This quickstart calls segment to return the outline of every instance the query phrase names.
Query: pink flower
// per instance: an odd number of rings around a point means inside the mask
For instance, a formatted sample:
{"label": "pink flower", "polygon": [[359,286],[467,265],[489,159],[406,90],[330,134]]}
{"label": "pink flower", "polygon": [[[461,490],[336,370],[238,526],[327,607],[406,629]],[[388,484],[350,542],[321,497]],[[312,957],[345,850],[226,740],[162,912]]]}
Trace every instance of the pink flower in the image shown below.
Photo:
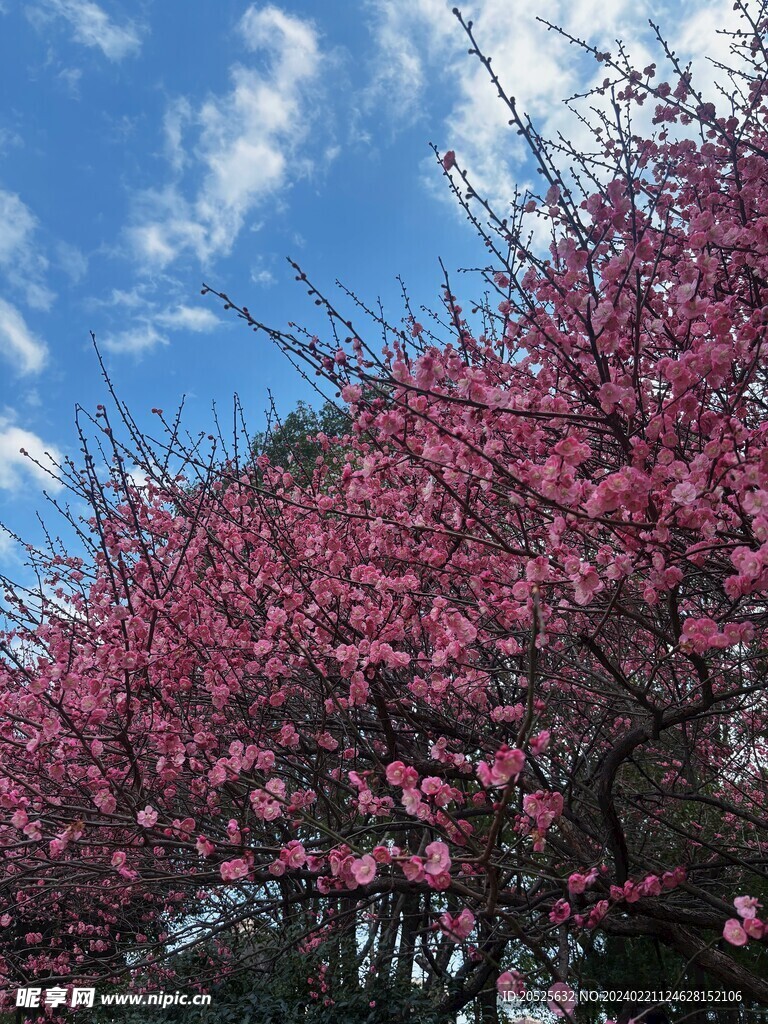
{"label": "pink flower", "polygon": [[523,975],[515,970],[502,973],[498,978],[496,984],[498,993],[503,996],[508,995],[521,995],[525,992]]}
{"label": "pink flower", "polygon": [[602,385],[598,392],[600,404],[603,411],[607,414],[611,413],[614,409],[617,403],[619,403],[624,393],[624,389],[611,381]]}
{"label": "pink flower", "polygon": [[580,894],[584,893],[589,883],[588,880],[588,876],[578,873],[572,873],[568,879],[568,888],[570,893],[575,894]]}
{"label": "pink flower", "polygon": [[671,493],[673,500],[678,504],[686,506],[694,503],[698,496],[697,488],[687,480],[676,485],[673,489]]}
{"label": "pink flower", "polygon": [[112,814],[116,810],[117,804],[115,798],[109,791],[105,790],[98,793],[94,797],[94,802],[101,811],[106,814]]}
{"label": "pink flower", "polygon": [[451,865],[451,861],[448,847],[444,842],[436,841],[427,845],[425,849],[426,859],[424,863],[424,870],[427,875],[437,875],[449,870]]}
{"label": "pink flower", "polygon": [[455,152],[452,150],[448,150],[444,155],[442,162],[442,165],[446,172],[454,167],[456,162],[455,156]]}
{"label": "pink flower", "polygon": [[343,847],[337,850],[331,850],[328,857],[332,875],[338,877],[342,875],[345,865],[352,859],[348,847]]}
{"label": "pink flower", "polygon": [[565,899],[560,899],[555,904],[549,914],[549,918],[552,923],[559,924],[564,922],[570,917],[571,911],[570,904]]}
{"label": "pink flower", "polygon": [[248,864],[242,857],[228,861],[222,862],[220,869],[221,878],[225,881],[233,881],[244,877],[248,874],[250,869]]}
{"label": "pink flower", "polygon": [[150,828],[154,826],[158,819],[158,813],[149,804],[143,810],[138,812],[137,817],[138,824],[144,827]]}
{"label": "pink flower", "polygon": [[27,824],[29,820],[27,812],[22,808],[18,808],[11,817],[11,823],[17,828],[22,828]]}
{"label": "pink flower", "polygon": [[411,788],[407,788],[403,790],[401,801],[407,813],[416,816],[418,813],[419,806],[421,803],[421,795],[418,790]]}
{"label": "pink flower", "polygon": [[662,890],[662,884],[660,879],[655,875],[647,875],[641,882],[638,887],[642,896],[657,896],[661,894]]}
{"label": "pink flower", "polygon": [[742,946],[746,945],[748,941],[748,937],[739,920],[731,918],[727,921],[723,929],[723,937],[726,941],[735,946]]}
{"label": "pink flower", "polygon": [[475,925],[475,916],[468,908],[464,908],[457,917],[453,919],[454,927],[454,931],[459,937],[464,938],[468,937]]}
{"label": "pink flower", "polygon": [[406,767],[402,761],[396,761],[389,764],[386,769],[385,773],[387,781],[390,785],[406,788],[414,788],[418,780],[418,774],[414,768],[410,767]]}
{"label": "pink flower", "polygon": [[492,771],[497,777],[504,778],[506,781],[513,776],[517,775],[522,771],[525,761],[525,753],[519,749],[510,749],[506,747],[502,747],[497,752],[495,756],[495,762]]}
{"label": "pink flower", "polygon": [[255,815],[262,820],[269,821],[274,820],[282,815],[282,809],[278,801],[272,798],[269,793],[263,790],[257,790],[250,794],[250,801]]}
{"label": "pink flower", "polygon": [[686,870],[684,866],[680,866],[671,871],[665,872],[662,876],[662,884],[664,889],[670,890],[675,888],[685,880],[686,876]]}
{"label": "pink flower", "polygon": [[113,854],[111,859],[111,863],[112,867],[116,868],[120,868],[125,864],[126,860],[126,852],[118,851]]}
{"label": "pink flower", "polygon": [[372,881],[376,875],[377,867],[376,861],[373,856],[366,854],[361,858],[353,861],[350,868],[352,875],[358,884],[364,885]]}
{"label": "pink flower", "polygon": [[260,751],[256,758],[256,767],[265,771],[270,771],[274,766],[276,762],[275,752],[267,750],[268,751]]}
{"label": "pink flower", "polygon": [[525,753],[518,749],[511,749],[504,744],[496,753],[493,766],[489,767],[485,762],[481,762],[477,767],[476,773],[482,784],[488,788],[506,785],[511,778],[518,776],[524,767],[525,759]]}
{"label": "pink flower", "polygon": [[763,938],[768,932],[766,924],[757,918],[748,918],[742,921],[742,928],[750,938],[759,939]]}
{"label": "pink flower", "polygon": [[550,988],[547,993],[548,997],[548,1007],[556,1016],[560,1017],[564,1016],[564,1009],[572,1016],[577,1000],[576,994],[570,986],[563,982],[555,982]]}
{"label": "pink flower", "polygon": [[700,618],[689,618],[684,621],[680,644],[681,649],[685,651],[693,651],[697,653],[703,653],[712,648],[720,649],[728,645],[728,639],[720,631],[716,622],[709,617],[705,616]]}
{"label": "pink flower", "polygon": [[561,815],[563,808],[563,799],[561,793],[538,791],[533,794],[528,794],[524,797],[523,806],[525,813],[535,820],[537,829],[542,834],[548,830],[556,818]]}
{"label": "pink flower", "polygon": [[474,915],[468,908],[464,908],[457,916],[453,916],[449,913],[442,914],[440,918],[441,929],[452,938],[464,939],[468,937],[475,925],[475,919]]}
{"label": "pink flower", "polygon": [[575,585],[574,596],[576,603],[581,606],[589,604],[595,594],[603,590],[604,586],[593,566],[588,563],[582,563],[577,574],[571,578]]}
{"label": "pink flower", "polygon": [[530,747],[531,751],[535,756],[545,751],[548,747],[550,742],[551,734],[548,730],[544,730],[536,735],[530,742]]}
{"label": "pink flower", "polygon": [[735,898],[733,902],[739,916],[743,919],[755,918],[757,910],[762,906],[755,897],[745,896]]}
{"label": "pink flower", "polygon": [[204,857],[210,856],[215,850],[215,846],[205,837],[201,835],[198,838],[196,842],[196,849],[199,854]]}
{"label": "pink flower", "polygon": [[610,905],[608,900],[601,900],[591,910],[587,919],[586,926],[589,928],[594,928],[600,923],[610,909]]}
{"label": "pink flower", "polygon": [[287,867],[296,868],[300,868],[305,864],[307,857],[305,849],[299,841],[293,839],[281,852],[279,858]]}
{"label": "pink flower", "polygon": [[413,856],[403,862],[401,866],[406,879],[413,882],[423,881],[425,877],[423,859],[417,856]]}
{"label": "pink flower", "polygon": [[41,822],[39,819],[29,822],[23,829],[24,834],[34,841],[36,841],[42,838]]}
{"label": "pink flower", "polygon": [[360,400],[362,396],[362,388],[358,385],[346,385],[342,388],[341,395],[344,401],[349,404],[352,404]]}
{"label": "pink flower", "polygon": [[642,895],[638,888],[632,880],[628,880],[624,883],[623,890],[624,897],[627,903],[634,903],[638,901]]}
{"label": "pink flower", "polygon": [[341,880],[349,890],[353,890],[357,888],[359,884],[352,869],[355,862],[353,857],[350,855],[342,865],[342,869],[340,875]]}

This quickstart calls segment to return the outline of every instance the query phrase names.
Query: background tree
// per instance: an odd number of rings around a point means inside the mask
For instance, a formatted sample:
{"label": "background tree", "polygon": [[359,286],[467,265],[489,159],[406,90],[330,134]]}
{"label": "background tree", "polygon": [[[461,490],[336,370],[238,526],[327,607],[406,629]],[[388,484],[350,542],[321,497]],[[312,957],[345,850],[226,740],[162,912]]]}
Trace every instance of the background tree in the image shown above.
{"label": "background tree", "polygon": [[306,403],[300,401],[281,422],[274,415],[266,431],[256,435],[253,442],[253,453],[255,458],[263,454],[268,458],[270,465],[288,467],[306,474],[310,480],[318,459],[328,454],[330,446],[317,439],[319,435],[331,439],[346,436],[350,427],[350,419],[347,413],[332,401],[325,401],[318,411]]}

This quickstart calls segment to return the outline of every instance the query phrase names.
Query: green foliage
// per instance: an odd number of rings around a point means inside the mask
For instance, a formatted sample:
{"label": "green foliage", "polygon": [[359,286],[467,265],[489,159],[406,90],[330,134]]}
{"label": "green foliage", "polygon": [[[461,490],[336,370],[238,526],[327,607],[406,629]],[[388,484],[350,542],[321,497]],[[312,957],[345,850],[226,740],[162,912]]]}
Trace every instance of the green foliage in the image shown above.
{"label": "green foliage", "polygon": [[[367,985],[345,983],[330,970],[325,975],[328,991],[313,996],[309,978],[318,978],[324,952],[330,955],[332,943],[312,953],[288,952],[275,959],[256,958],[251,967],[242,966],[209,988],[212,1005],[205,1007],[182,1005],[163,1007],[95,1006],[89,1017],[92,1024],[401,1024],[453,1024],[454,1017],[447,1020],[438,1016],[432,997],[416,986],[400,985],[387,978],[375,978]],[[146,988],[155,991],[194,993],[192,979],[198,977],[202,962],[199,953],[180,956],[167,965],[176,978],[160,982],[146,980]],[[107,990],[97,991],[97,1001]],[[126,993],[125,987],[113,991]]]}
{"label": "green foliage", "polygon": [[254,455],[266,455],[272,465],[287,468],[299,478],[302,472],[311,477],[317,457],[322,454],[322,443],[314,439],[320,432],[330,437],[342,436],[348,432],[350,421],[344,410],[328,400],[318,411],[301,400],[282,422],[276,424],[267,432],[256,435],[253,446]]}
{"label": "green foliage", "polygon": [[253,978],[253,988],[248,992],[216,1002],[215,993],[212,1005],[204,1008],[184,1006],[161,1008],[113,1008],[102,1011],[91,1019],[102,1024],[209,1024],[396,1024],[408,1022],[415,1024],[449,1024],[440,1019],[426,997],[416,994],[394,994],[391,990],[343,994],[329,1006],[322,1001],[306,1003],[274,988],[273,978]]}
{"label": "green foliage", "polygon": [[[687,963],[676,953],[657,941],[644,937],[621,937],[602,934],[597,937],[581,962],[580,981],[581,988],[606,991],[723,991],[733,988],[708,974],[695,963]],[[672,1023],[690,1018],[693,1024],[699,1024],[705,1019],[713,1024],[759,1020],[760,1011],[747,1000],[743,1003],[682,1003],[667,1006],[666,1010]],[[622,1002],[597,1004],[582,1003],[583,1024],[599,1024],[606,1014],[614,1020],[621,1012]],[[768,966],[765,950],[737,950],[736,959],[752,960],[744,966],[760,975]],[[690,1017],[695,1009],[701,1016]]]}

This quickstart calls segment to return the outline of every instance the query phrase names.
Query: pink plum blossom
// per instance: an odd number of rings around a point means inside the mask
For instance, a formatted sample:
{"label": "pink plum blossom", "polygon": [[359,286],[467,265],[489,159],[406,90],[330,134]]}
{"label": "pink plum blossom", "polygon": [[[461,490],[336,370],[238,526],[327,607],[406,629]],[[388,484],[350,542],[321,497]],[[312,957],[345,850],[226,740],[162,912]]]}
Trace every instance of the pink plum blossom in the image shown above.
{"label": "pink plum blossom", "polygon": [[755,897],[745,896],[735,898],[733,902],[739,916],[743,919],[747,919],[756,917],[757,911],[762,906]]}
{"label": "pink plum blossom", "polygon": [[450,868],[451,862],[448,845],[440,841],[434,841],[426,846],[425,851],[424,870],[427,875],[437,875],[446,871]]}
{"label": "pink plum blossom", "polygon": [[723,929],[723,938],[732,945],[737,946],[741,946],[746,945],[748,938],[747,934],[742,926],[742,922],[737,919],[732,918],[727,921]]}
{"label": "pink plum blossom", "polygon": [[377,867],[377,863],[373,856],[366,854],[361,858],[353,861],[351,865],[350,870],[356,882],[361,885],[367,884],[373,880],[376,875]]}
{"label": "pink plum blossom", "polygon": [[442,930],[452,938],[459,939],[464,939],[468,937],[474,929],[475,923],[475,916],[468,908],[464,908],[458,915],[454,916],[449,913],[442,914],[440,918],[440,923]]}
{"label": "pink plum blossom", "polygon": [[158,818],[158,814],[156,810],[149,805],[147,805],[144,809],[138,812],[137,817],[138,824],[144,827],[149,828],[153,827],[157,822]]}
{"label": "pink plum blossom", "polygon": [[222,880],[227,881],[233,881],[246,877],[250,870],[248,862],[242,858],[236,858],[221,863],[219,868]]}

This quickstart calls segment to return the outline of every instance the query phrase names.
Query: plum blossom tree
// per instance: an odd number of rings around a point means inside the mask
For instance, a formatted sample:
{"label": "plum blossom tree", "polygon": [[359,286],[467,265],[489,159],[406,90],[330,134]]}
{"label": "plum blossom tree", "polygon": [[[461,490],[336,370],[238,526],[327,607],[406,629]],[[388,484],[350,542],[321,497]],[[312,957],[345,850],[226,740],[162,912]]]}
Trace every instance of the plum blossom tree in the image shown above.
{"label": "plum blossom tree", "polygon": [[[91,511],[79,532],[88,555],[36,554],[47,603],[10,587],[0,691],[1,946],[6,979],[98,977],[162,963],[169,944],[200,944],[210,970],[225,971],[248,940],[256,956],[290,943],[314,963],[309,996],[330,1009],[342,986],[363,990],[385,975],[409,985],[417,969],[444,1020],[476,1000],[486,1021],[496,1017],[496,994],[528,983],[581,985],[589,950],[619,939],[665,951],[681,969],[668,987],[720,989],[768,1006],[766,800],[768,761],[768,379],[768,154],[765,4],[738,4],[744,31],[733,38],[734,64],[719,112],[670,53],[669,81],[593,49],[607,76],[596,93],[596,153],[590,157],[544,141],[506,93],[466,22],[461,24],[539,167],[542,190],[518,195],[502,218],[474,193],[457,154],[437,155],[447,180],[488,247],[484,297],[463,310],[447,278],[441,310],[385,324],[382,352],[295,268],[330,320],[326,337],[270,328],[219,292],[227,307],[337,391],[344,404],[344,436],[317,435],[308,472],[213,440],[185,441],[177,420],[166,424],[166,441],[151,446],[121,405],[125,442],[105,407],[81,431],[85,464],[61,466],[62,478]],[[632,126],[652,107],[644,135]]]}

